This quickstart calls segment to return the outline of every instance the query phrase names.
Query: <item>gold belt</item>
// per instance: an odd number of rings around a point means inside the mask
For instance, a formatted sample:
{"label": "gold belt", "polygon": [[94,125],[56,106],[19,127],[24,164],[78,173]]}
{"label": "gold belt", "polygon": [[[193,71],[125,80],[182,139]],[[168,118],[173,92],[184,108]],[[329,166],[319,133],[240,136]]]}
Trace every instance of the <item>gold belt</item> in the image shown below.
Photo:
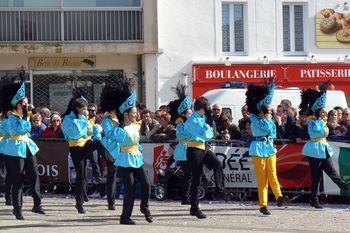
{"label": "gold belt", "polygon": [[29,138],[27,134],[23,134],[21,135],[17,135],[9,136],[10,139],[14,140],[18,140],[23,141],[27,143],[29,142]]}
{"label": "gold belt", "polygon": [[205,142],[189,141],[185,141],[185,143],[186,143],[188,147],[192,147],[200,149],[205,150]]}
{"label": "gold belt", "polygon": [[324,144],[328,144],[326,138],[324,137],[322,138],[311,138],[311,141],[314,142],[320,142]]}
{"label": "gold belt", "polygon": [[125,146],[121,147],[121,151],[124,152],[131,153],[132,155],[137,154],[141,153],[140,152],[139,148],[137,144],[135,144],[131,146]]}
{"label": "gold belt", "polygon": [[90,139],[88,138],[78,138],[80,139],[70,140],[69,142],[69,146],[72,147],[84,147],[85,143]]}

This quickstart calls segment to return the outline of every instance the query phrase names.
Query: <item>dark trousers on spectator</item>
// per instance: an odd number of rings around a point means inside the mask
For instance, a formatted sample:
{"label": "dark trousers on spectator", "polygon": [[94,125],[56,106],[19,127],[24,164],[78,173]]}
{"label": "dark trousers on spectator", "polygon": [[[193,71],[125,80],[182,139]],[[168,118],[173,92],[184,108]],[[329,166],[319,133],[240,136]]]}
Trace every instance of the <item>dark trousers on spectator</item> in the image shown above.
{"label": "dark trousers on spectator", "polygon": [[180,166],[183,171],[184,175],[184,176],[182,180],[182,201],[188,201],[190,197],[190,190],[191,178],[192,176],[190,166],[188,161],[179,161]]}
{"label": "dark trousers on spectator", "polygon": [[100,141],[92,141],[90,140],[85,143],[84,147],[70,147],[70,155],[73,162],[76,173],[75,187],[76,199],[76,204],[79,205],[83,205],[84,201],[86,197],[86,159],[89,155],[91,153],[95,150],[102,147],[102,145]]}
{"label": "dark trousers on spectator", "polygon": [[216,156],[214,152],[208,149],[206,149],[205,153],[204,164],[209,170],[213,170],[215,186],[217,192],[221,192],[221,193],[225,192],[225,188],[223,176],[223,168],[222,164],[218,158]]}
{"label": "dark trousers on spectator", "polygon": [[122,167],[118,167],[118,173],[121,178],[124,185],[125,189],[121,219],[129,219],[132,213],[133,208],[134,204],[135,194],[135,179],[140,183],[141,187],[141,199],[140,210],[148,210],[148,206],[150,193],[150,187],[148,179],[143,167],[142,165],[140,168],[132,168],[130,167],[126,168]]}
{"label": "dark trousers on spectator", "polygon": [[342,189],[347,187],[346,183],[345,183],[337,173],[334,168],[330,157],[328,155],[326,159],[320,159],[316,158],[308,157],[310,169],[311,169],[312,180],[311,195],[311,199],[315,199],[317,198],[319,194],[319,190],[323,174],[323,170],[325,172],[338,187]]}
{"label": "dark trousers on spectator", "polygon": [[108,171],[107,176],[107,199],[108,205],[113,205],[115,204],[115,200],[117,188],[116,180],[117,178],[117,169],[113,161],[111,161],[107,160]]}
{"label": "dark trousers on spectator", "polygon": [[6,160],[7,156],[0,154],[0,168],[2,176],[5,178],[5,198],[7,201],[11,201],[12,199],[11,191],[12,187],[12,185],[10,181],[10,175],[8,175],[8,169],[6,164]]}
{"label": "dark trousers on spectator", "polygon": [[22,205],[23,193],[23,187],[25,176],[25,174],[28,178],[31,186],[31,191],[35,207],[42,205],[41,204],[40,183],[38,172],[37,160],[35,156],[32,155],[27,147],[27,154],[26,158],[23,158],[11,156],[7,156],[6,161],[6,166],[8,169],[8,175],[10,178],[10,182],[12,185],[12,200],[14,209],[21,209]]}
{"label": "dark trousers on spectator", "polygon": [[189,163],[189,166],[191,170],[192,176],[190,188],[191,209],[198,209],[198,203],[199,205],[198,198],[198,189],[203,171],[203,167],[205,156],[205,151],[201,149],[190,147],[188,148],[187,149],[187,159]]}

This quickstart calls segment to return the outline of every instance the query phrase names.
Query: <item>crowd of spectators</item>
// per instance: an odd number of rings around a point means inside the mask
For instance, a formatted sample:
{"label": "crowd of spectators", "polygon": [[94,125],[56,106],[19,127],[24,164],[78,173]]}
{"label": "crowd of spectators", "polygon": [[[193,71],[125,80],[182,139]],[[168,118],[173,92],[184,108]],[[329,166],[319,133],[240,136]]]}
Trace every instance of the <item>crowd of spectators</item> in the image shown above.
{"label": "crowd of spectators", "polygon": [[[241,108],[242,119],[233,119],[231,113],[215,102],[211,108],[211,116],[207,116],[208,123],[214,128],[214,139],[219,140],[238,140],[243,141],[249,144],[252,139],[250,116],[246,105]],[[141,132],[140,130],[141,141],[164,142],[176,140],[176,130],[175,119],[170,115],[168,106],[164,105],[154,112],[148,110],[144,104],[138,104],[139,116],[141,123]],[[285,99],[274,109],[272,116],[276,125],[277,135],[277,139],[286,139],[292,142],[301,143],[309,139],[307,126],[308,118],[306,115],[300,112],[293,106],[289,100]],[[35,113],[31,117],[32,127],[31,136],[33,139],[46,138],[64,138],[61,128],[62,117],[59,113],[46,108],[37,108]],[[328,140],[339,141],[350,141],[350,108],[336,107],[328,112],[327,124],[329,131]],[[98,105],[90,104],[88,108],[89,112],[88,117],[94,120],[97,125],[102,126],[102,113],[98,113]],[[233,123],[238,121],[238,124]],[[101,132],[103,127],[100,127]]]}

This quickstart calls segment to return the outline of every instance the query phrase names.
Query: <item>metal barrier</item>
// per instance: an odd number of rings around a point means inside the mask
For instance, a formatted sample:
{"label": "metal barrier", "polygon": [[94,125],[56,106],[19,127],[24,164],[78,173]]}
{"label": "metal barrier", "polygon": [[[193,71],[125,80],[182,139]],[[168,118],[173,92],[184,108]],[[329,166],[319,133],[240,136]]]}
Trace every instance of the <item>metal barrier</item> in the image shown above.
{"label": "metal barrier", "polygon": [[[251,157],[247,156],[249,148],[244,146],[246,142],[238,140],[225,141],[221,140],[213,140],[208,143],[214,151],[216,155],[222,163],[224,170],[224,179],[226,183],[227,190],[233,193],[235,198],[239,200],[244,200],[256,194],[257,188],[254,168]],[[276,140],[277,156],[278,160],[277,165],[279,180],[283,188],[283,192],[301,195],[309,193],[311,182],[311,175],[308,165],[307,158],[301,155],[303,144],[289,144],[290,140]],[[74,175],[74,168],[69,159],[69,146],[64,139],[39,139],[37,142],[41,150],[38,155],[38,159],[40,168],[39,170],[43,184],[64,185],[71,186],[74,181],[73,173]],[[142,144],[144,148],[144,162],[146,171],[153,186],[157,181],[158,171],[161,166],[165,166],[170,155],[170,143],[174,143],[177,141],[170,141],[161,143],[157,143],[149,141],[143,141]],[[214,190],[213,176],[210,170],[204,170],[209,182],[206,190],[210,192]],[[333,145],[339,148],[335,151],[340,151],[345,148],[345,155],[350,152],[350,147],[349,143],[333,143]],[[343,195],[336,190],[332,189],[331,183],[325,181],[325,194]],[[334,162],[339,162],[338,157],[344,159],[344,155],[339,152]],[[347,174],[343,172],[343,177]]]}

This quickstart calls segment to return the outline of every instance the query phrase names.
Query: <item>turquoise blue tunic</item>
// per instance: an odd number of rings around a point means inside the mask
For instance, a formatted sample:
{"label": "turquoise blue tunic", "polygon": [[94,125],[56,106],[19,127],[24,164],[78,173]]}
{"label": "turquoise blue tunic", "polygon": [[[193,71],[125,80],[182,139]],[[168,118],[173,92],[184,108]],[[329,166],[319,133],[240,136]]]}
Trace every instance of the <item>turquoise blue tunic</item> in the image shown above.
{"label": "turquoise blue tunic", "polygon": [[250,114],[251,124],[252,133],[255,138],[251,143],[250,145],[249,154],[251,156],[261,157],[266,158],[274,155],[278,152],[277,151],[272,140],[276,138],[276,127],[274,121],[271,119],[265,119],[258,116],[254,114]]}
{"label": "turquoise blue tunic", "polygon": [[98,125],[96,124],[93,125],[92,140],[96,140],[100,141],[102,140],[102,136]]}
{"label": "turquoise blue tunic", "polygon": [[198,112],[194,112],[186,121],[184,127],[184,133],[188,136],[186,136],[188,141],[201,142],[205,142],[211,140],[213,137],[213,129],[206,123],[205,116],[201,116]]}
{"label": "turquoise blue tunic", "polygon": [[30,140],[29,134],[31,130],[31,122],[24,120],[19,116],[14,114],[10,114],[6,123],[7,130],[8,136],[18,136],[22,135],[27,140],[18,139],[20,140],[8,138],[6,145],[3,150],[3,154],[8,156],[12,156],[16,157],[25,158],[27,157],[27,147],[33,156],[40,150],[31,138]]}
{"label": "turquoise blue tunic", "polygon": [[102,138],[102,142],[104,146],[108,151],[114,159],[116,159],[120,153],[120,147],[118,143],[112,138],[108,137],[112,135],[113,135],[113,131],[115,127],[119,127],[118,126],[114,126],[113,121],[112,119],[105,117],[102,122],[102,127],[105,134],[106,135]]}
{"label": "turquoise blue tunic", "polygon": [[8,134],[7,125],[7,118],[2,118],[4,119],[0,119],[0,137],[2,137],[2,139],[0,139],[0,153],[3,153],[5,149],[6,145],[7,147],[8,138],[9,132]]}
{"label": "turquoise blue tunic", "polygon": [[[116,166],[120,167],[129,168],[127,167],[137,168],[141,167],[143,164],[142,146],[139,144],[140,136],[139,132],[141,124],[139,123],[133,123],[133,124],[126,126],[122,128],[116,125],[112,130],[105,132],[106,137],[114,141],[120,145],[121,149],[120,153],[117,155],[115,163]],[[129,152],[123,151],[123,147],[131,147],[133,146],[137,148],[134,152]]]}
{"label": "turquoise blue tunic", "polygon": [[[326,151],[328,152],[329,156],[333,156],[333,151],[330,145],[327,143],[326,138],[328,135],[328,128],[326,124],[322,119],[317,119],[319,120],[310,120],[308,124],[308,132],[310,136],[310,140],[305,144],[301,153],[305,156],[322,159],[326,159]],[[312,139],[320,139],[323,138],[323,140],[316,140],[317,142],[312,141]]]}
{"label": "turquoise blue tunic", "polygon": [[179,142],[176,146],[174,152],[174,159],[177,161],[187,161],[187,155],[186,157],[187,150],[187,146],[184,142],[183,144],[182,141],[186,141],[190,139],[190,138],[185,132],[185,125],[182,121],[181,123],[178,123],[176,127],[176,135]]}
{"label": "turquoise blue tunic", "polygon": [[65,136],[66,140],[70,141],[82,138],[86,138],[89,125],[87,118],[83,115],[79,120],[76,116],[72,111],[70,114],[65,116],[63,121],[62,124],[62,130]]}

